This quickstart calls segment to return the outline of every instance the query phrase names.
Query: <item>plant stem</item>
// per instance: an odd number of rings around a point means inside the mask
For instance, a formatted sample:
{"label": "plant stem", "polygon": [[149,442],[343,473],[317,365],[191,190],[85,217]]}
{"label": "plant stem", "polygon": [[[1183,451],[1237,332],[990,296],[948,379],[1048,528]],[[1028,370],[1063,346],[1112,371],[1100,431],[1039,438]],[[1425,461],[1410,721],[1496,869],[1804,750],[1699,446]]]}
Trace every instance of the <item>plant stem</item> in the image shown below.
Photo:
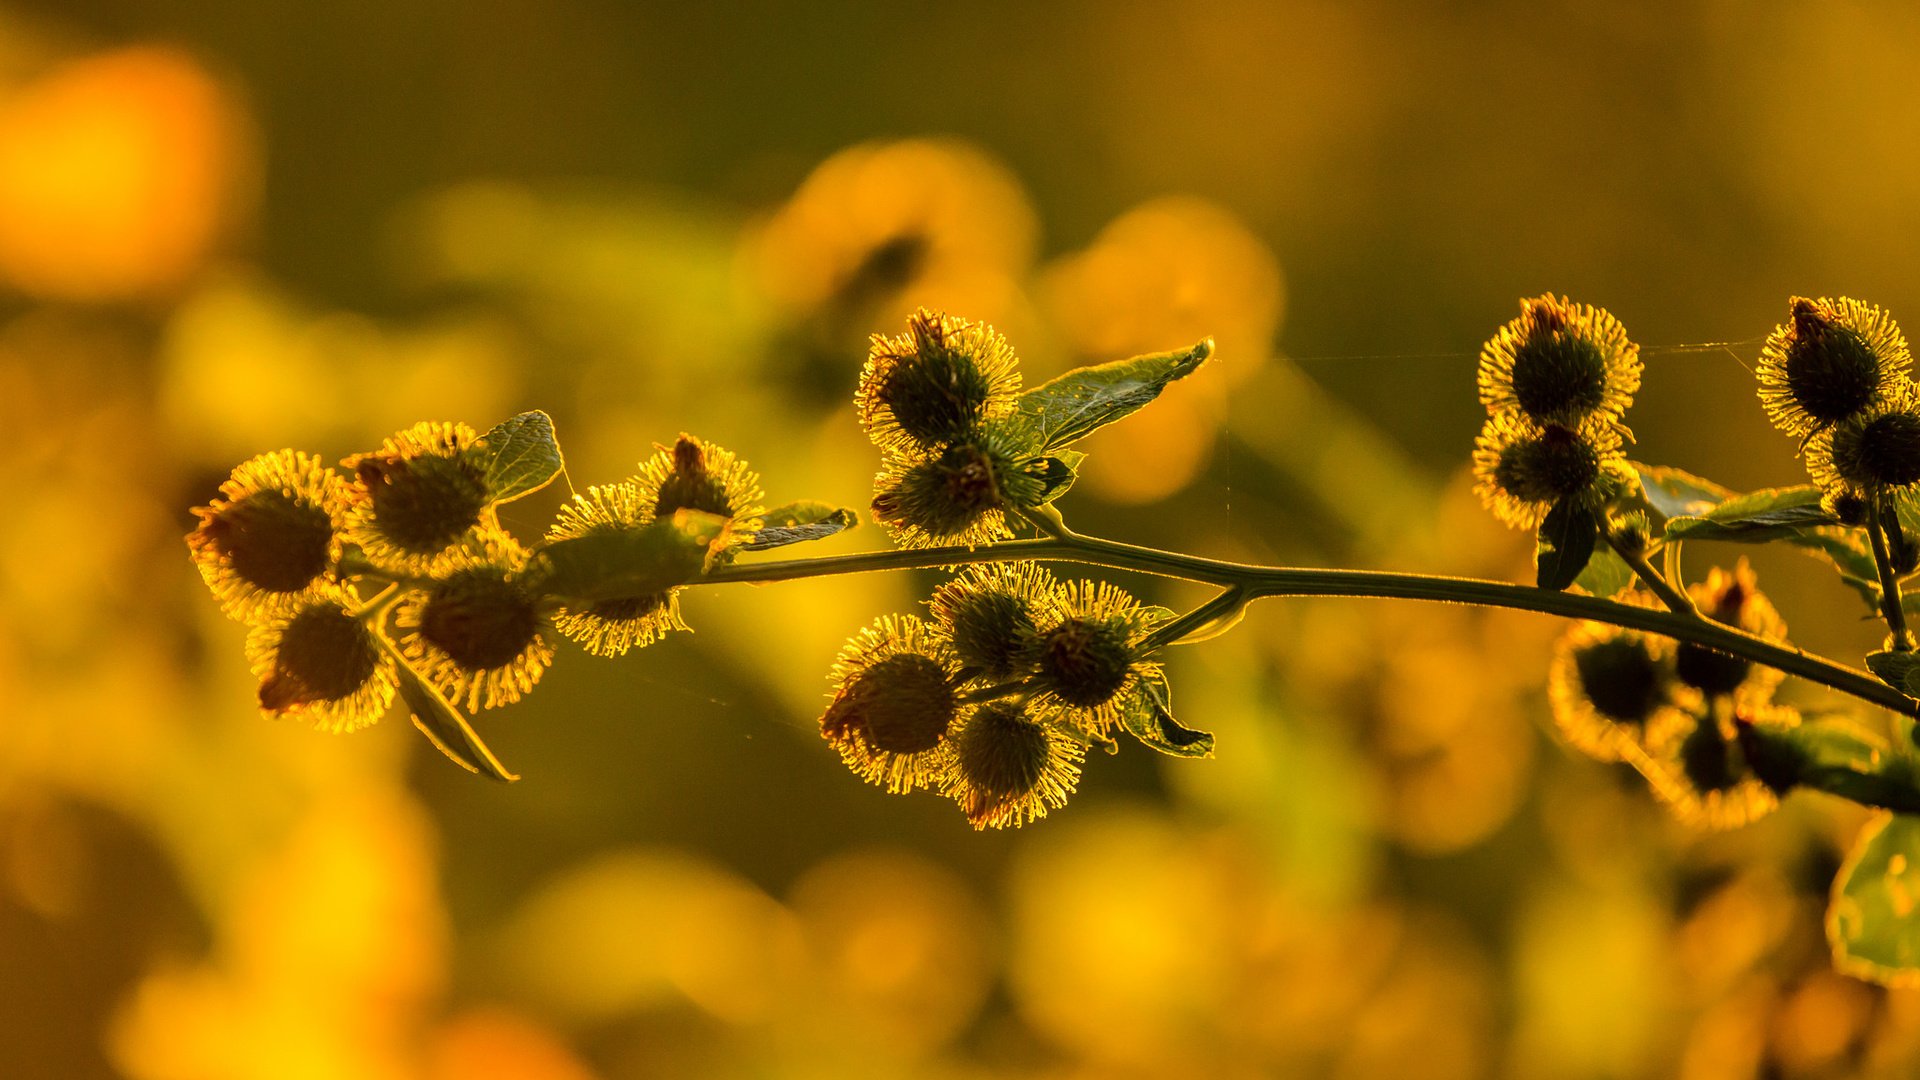
{"label": "plant stem", "polygon": [[1193,635],[1224,621],[1230,626],[1238,621],[1238,617],[1254,597],[1245,587],[1236,585],[1228,587],[1214,597],[1153,631],[1144,642],[1145,650],[1156,651],[1165,646],[1185,643],[1191,640],[1207,640],[1220,630],[1196,639]]}
{"label": "plant stem", "polygon": [[1632,549],[1618,542],[1610,531],[1603,529],[1603,534],[1608,544],[1646,586],[1672,611],[1697,618],[1701,616],[1696,606],[1687,594],[1674,586],[1662,573],[1651,565],[1643,550]]}
{"label": "plant stem", "polygon": [[1017,540],[973,548],[949,547],[889,551],[723,566],[690,584],[763,583],[854,573],[1026,560],[1083,563],[1244,589],[1245,601],[1268,596],[1330,596],[1451,602],[1529,611],[1605,623],[1657,634],[1736,656],[1806,679],[1905,716],[1920,716],[1920,703],[1865,673],[1711,620],[1597,598],[1494,581],[1393,572],[1258,566],[1165,551],[1079,534],[1064,537]]}
{"label": "plant stem", "polygon": [[1867,529],[1871,542],[1881,589],[1881,610],[1893,638],[1894,651],[1912,651],[1914,647],[1913,639],[1906,625],[1898,577],[1890,553],[1882,520],[1882,502],[1876,498],[1868,501]]}

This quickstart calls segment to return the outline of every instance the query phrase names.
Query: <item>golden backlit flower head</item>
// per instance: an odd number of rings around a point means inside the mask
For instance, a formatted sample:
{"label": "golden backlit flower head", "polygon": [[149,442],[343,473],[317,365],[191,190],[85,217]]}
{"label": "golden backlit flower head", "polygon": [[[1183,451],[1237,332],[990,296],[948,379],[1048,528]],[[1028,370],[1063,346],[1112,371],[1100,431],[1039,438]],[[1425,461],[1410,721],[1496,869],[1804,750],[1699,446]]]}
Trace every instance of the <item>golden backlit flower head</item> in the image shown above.
{"label": "golden backlit flower head", "polygon": [[1003,336],[989,326],[920,308],[908,320],[908,333],[892,339],[875,334],[855,397],[861,423],[874,443],[886,450],[914,456],[936,453],[944,444],[972,438],[986,420],[1010,412],[1021,385],[1015,354]]}
{"label": "golden backlit flower head", "polygon": [[[1785,641],[1787,628],[1773,605],[1757,588],[1757,578],[1743,556],[1731,571],[1715,566],[1706,581],[1689,586],[1689,593],[1704,616],[1773,641]],[[1680,681],[1708,695],[1730,695],[1738,691],[1744,701],[1763,702],[1783,678],[1780,672],[1744,659],[1683,642],[1677,647],[1676,671]]]}
{"label": "golden backlit flower head", "polygon": [[1146,656],[1142,642],[1157,620],[1154,613],[1138,604],[1128,592],[1108,583],[1080,580],[1066,584],[1054,611],[1046,613],[1034,645],[1031,660],[1040,703],[1051,706],[1091,735],[1101,736],[1118,721],[1134,695],[1143,690],[1143,680],[1159,672],[1159,664]]}
{"label": "golden backlit flower head", "polygon": [[[1698,694],[1676,682],[1673,641],[1601,623],[1579,622],[1560,638],[1549,671],[1548,693],[1557,730],[1572,747],[1601,761],[1627,761],[1691,723],[1680,703],[1697,704]],[[1626,601],[1651,607],[1645,595],[1634,593]]]}
{"label": "golden backlit flower head", "polygon": [[200,523],[186,538],[201,575],[228,615],[247,622],[280,616],[316,598],[329,588],[326,575],[339,556],[348,503],[346,482],[314,456],[288,449],[255,457],[237,467],[220,488],[220,497],[193,512]]}
{"label": "golden backlit flower head", "polygon": [[1641,381],[1642,368],[1637,346],[1628,339],[1623,326],[1608,311],[1548,295],[1521,302],[1521,315],[1503,326],[1483,347],[1478,371],[1479,400],[1494,414],[1516,409],[1537,423],[1575,427],[1590,418],[1619,419],[1631,403]]}
{"label": "golden backlit flower head", "polygon": [[1628,488],[1631,471],[1620,451],[1620,436],[1611,421],[1591,420],[1576,427],[1536,423],[1518,411],[1506,411],[1489,418],[1477,440],[1473,460],[1476,490],[1485,505],[1510,527],[1536,529],[1555,504],[1570,499],[1596,509]]}
{"label": "golden backlit flower head", "polygon": [[945,628],[959,657],[970,673],[993,680],[1004,680],[1030,667],[1040,621],[1054,622],[1063,591],[1051,573],[1038,563],[1020,562],[972,566],[936,590],[928,602],[935,619]]}
{"label": "golden backlit flower head", "polygon": [[1806,443],[1805,458],[1811,477],[1824,492],[1852,492],[1866,499],[1876,499],[1890,493],[1908,491],[1920,484],[1920,393],[1904,384],[1856,414],[1820,430]]}
{"label": "golden backlit flower head", "polygon": [[[1759,776],[1747,760],[1740,741],[1720,720],[1703,717],[1681,734],[1655,746],[1646,757],[1635,762],[1657,797],[1685,823],[1715,829],[1735,828],[1763,817],[1779,805],[1779,795]],[[1744,718],[1777,727],[1790,727],[1800,722],[1796,711],[1782,706],[1742,705]]]}
{"label": "golden backlit flower head", "polygon": [[836,690],[821,719],[821,733],[859,777],[897,793],[928,786],[945,766],[947,736],[961,709],[955,679],[960,663],[939,629],[911,615],[885,616],[850,640],[836,660],[831,677]]}
{"label": "golden backlit flower head", "polygon": [[1770,420],[1789,435],[1800,439],[1860,414],[1906,384],[1912,363],[1907,344],[1894,320],[1879,308],[1846,297],[1813,299],[1793,297],[1788,321],[1774,328],[1762,350],[1758,368],[1759,394]]}
{"label": "golden backlit flower head", "polygon": [[[680,618],[677,588],[661,592],[601,600],[582,607],[559,605],[554,614],[554,628],[595,655],[611,657],[651,644],[670,631],[689,629]],[[550,542],[572,539],[591,534],[641,528],[653,520],[653,508],[659,497],[647,498],[636,485],[631,482],[592,487],[561,507],[546,540]]]}
{"label": "golden backlit flower head", "polygon": [[265,713],[308,720],[321,729],[336,732],[352,731],[375,723],[390,705],[397,686],[397,667],[390,653],[382,647],[367,623],[353,614],[351,596],[336,585],[287,613],[253,627],[247,638],[247,653],[260,683],[257,700]]}
{"label": "golden backlit flower head", "polygon": [[953,444],[932,457],[916,459],[890,453],[875,481],[876,493],[871,504],[872,514],[899,546],[913,548],[956,543],[970,547],[1012,536],[1005,519],[1008,506],[1037,503],[1043,482],[1020,468],[990,428],[977,438]]}
{"label": "golden backlit flower head", "polygon": [[484,462],[475,432],[464,423],[422,422],[389,438],[378,451],[351,456],[342,462],[357,477],[355,510],[349,521],[348,537],[362,547],[368,558],[378,565],[408,574],[431,576],[450,564],[451,555],[462,545],[480,541],[492,525]]}
{"label": "golden backlit flower head", "polygon": [[664,447],[643,463],[634,485],[652,520],[669,517],[680,509],[692,509],[730,519],[726,556],[752,539],[762,525],[765,510],[759,476],[730,451],[693,436],[682,434],[671,447]]}
{"label": "golden backlit flower head", "polygon": [[524,586],[519,575],[527,559],[525,551],[505,535],[488,540],[483,549],[453,552],[448,569],[425,591],[412,593],[398,605],[393,618],[403,652],[416,668],[454,703],[471,710],[513,703],[533,687],[552,660],[551,623],[539,597]]}
{"label": "golden backlit flower head", "polygon": [[939,779],[941,792],[957,801],[976,830],[1023,825],[1063,806],[1077,784],[1086,750],[1082,741],[1032,719],[1021,704],[996,700],[973,710],[960,720],[950,735],[948,764]]}

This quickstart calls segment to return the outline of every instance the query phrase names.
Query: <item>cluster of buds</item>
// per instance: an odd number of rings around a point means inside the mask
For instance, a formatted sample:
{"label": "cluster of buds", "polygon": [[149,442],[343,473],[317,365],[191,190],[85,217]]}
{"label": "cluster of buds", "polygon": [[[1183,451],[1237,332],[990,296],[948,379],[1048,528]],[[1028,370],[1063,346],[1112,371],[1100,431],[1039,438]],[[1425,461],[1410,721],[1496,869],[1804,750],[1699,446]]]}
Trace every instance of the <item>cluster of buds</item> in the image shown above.
{"label": "cluster of buds", "polygon": [[[1549,694],[1556,728],[1568,745],[1599,760],[1629,764],[1646,778],[1654,793],[1684,821],[1722,829],[1744,824],[1769,812],[1795,783],[1793,733],[1800,721],[1797,711],[1772,701],[1780,673],[1727,654],[1607,624],[1584,622],[1573,625],[1558,643],[1549,676]],[[1744,559],[1732,571],[1714,568],[1705,582],[1692,585],[1689,593],[1703,615],[1771,641],[1785,641],[1786,627]],[[1634,592],[1623,595],[1622,601],[1650,607],[1658,601],[1646,593]]]}
{"label": "cluster of buds", "polygon": [[884,454],[871,505],[874,517],[903,547],[949,544],[977,545],[1012,536],[1006,516],[1015,508],[1038,505],[1046,482],[1023,465],[1022,440],[1013,423],[1021,379],[1013,349],[994,328],[922,309],[910,317],[906,334],[896,337],[875,336],[854,399],[863,428]]}
{"label": "cluster of buds", "polygon": [[696,570],[727,560],[753,540],[762,523],[761,491],[754,474],[725,450],[686,435],[641,464],[637,476],[575,496],[541,542],[526,547],[499,525],[496,507],[549,483],[562,464],[546,415],[529,412],[481,436],[462,423],[422,423],[392,436],[378,450],[345,458],[346,477],[310,454],[285,449],[252,459],[236,469],[186,538],[200,572],[228,615],[252,626],[247,645],[259,681],[258,704],[268,714],[303,718],[331,732],[359,729],[380,719],[399,690],[431,736],[462,761],[423,713],[491,708],[515,702],[534,686],[554,658],[557,637],[571,638],[593,653],[612,656],[654,640],[680,623],[673,574],[596,573],[588,558],[597,544],[637,549],[661,527],[699,536]]}
{"label": "cluster of buds", "polygon": [[1604,310],[1547,295],[1521,302],[1522,314],[1502,327],[1483,347],[1478,368],[1479,397],[1489,416],[1475,446],[1474,465],[1479,495],[1501,520],[1516,528],[1537,528],[1556,506],[1596,513],[1632,486],[1632,472],[1622,453],[1622,418],[1639,387],[1642,369],[1637,349],[1618,320]]}
{"label": "cluster of buds", "polygon": [[823,735],[856,774],[897,794],[930,787],[956,800],[976,828],[1018,826],[1061,806],[1076,786],[1087,746],[1115,747],[1111,732],[1165,730],[1168,693],[1151,634],[1171,613],[1141,605],[1117,586],[1085,580],[1062,583],[1035,562],[971,567],[938,588],[929,601],[931,617],[886,616],[851,640],[834,666],[832,698],[819,723]]}

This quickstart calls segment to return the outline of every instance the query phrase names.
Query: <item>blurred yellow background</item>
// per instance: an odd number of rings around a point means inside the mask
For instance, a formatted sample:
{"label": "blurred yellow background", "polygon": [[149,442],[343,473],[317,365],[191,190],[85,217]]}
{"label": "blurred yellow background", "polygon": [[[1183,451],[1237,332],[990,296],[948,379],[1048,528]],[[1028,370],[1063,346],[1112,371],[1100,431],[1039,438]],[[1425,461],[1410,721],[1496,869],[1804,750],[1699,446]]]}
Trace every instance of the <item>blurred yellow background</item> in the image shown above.
{"label": "blurred yellow background", "polygon": [[[476,721],[523,783],[498,787],[455,770],[396,713],[368,732],[333,738],[258,715],[241,639],[198,582],[179,537],[234,463],[285,445],[343,458],[420,419],[488,424],[527,408],[553,413],[575,486],[612,481],[684,429],[734,449],[761,471],[773,503],[809,496],[864,508],[876,460],[849,407],[866,340],[924,302],[1001,327],[1035,383],[1071,365],[1218,338],[1219,362],[1102,436],[1066,509],[1079,529],[1219,557],[1521,578],[1531,546],[1482,511],[1460,477],[1478,424],[1473,355],[1523,296],[1560,291],[1619,315],[1648,356],[1635,454],[1744,488],[1800,481],[1792,445],[1767,427],[1746,369],[1791,294],[1855,296],[1920,319],[1913,239],[1920,234],[1920,13],[1899,4],[1316,4],[626,5],[604,0],[251,4],[222,0],[0,0],[0,895],[0,1077],[154,1080],[721,1077],[1907,1077],[1920,1068],[1920,998],[1832,975],[1819,931],[1826,886],[1860,814],[1812,797],[1735,834],[1697,836],[1668,821],[1633,779],[1554,745],[1541,689],[1556,624],[1538,616],[1368,602],[1276,602],[1170,663],[1182,719],[1219,734],[1215,761],[1096,756],[1068,808],[1025,830],[978,833],[939,799],[889,797],[849,776],[813,730],[834,651],[850,632],[926,597],[936,575],[896,575],[693,592],[683,634],[616,662],[568,650],[530,700]],[[1768,553],[1755,563],[1801,645],[1856,657],[1876,640],[1854,598],[1814,564]],[[555,489],[506,508],[509,527],[537,537],[563,494]],[[1198,594],[1133,579],[1148,602],[1186,604]],[[819,550],[878,546],[866,528]]]}

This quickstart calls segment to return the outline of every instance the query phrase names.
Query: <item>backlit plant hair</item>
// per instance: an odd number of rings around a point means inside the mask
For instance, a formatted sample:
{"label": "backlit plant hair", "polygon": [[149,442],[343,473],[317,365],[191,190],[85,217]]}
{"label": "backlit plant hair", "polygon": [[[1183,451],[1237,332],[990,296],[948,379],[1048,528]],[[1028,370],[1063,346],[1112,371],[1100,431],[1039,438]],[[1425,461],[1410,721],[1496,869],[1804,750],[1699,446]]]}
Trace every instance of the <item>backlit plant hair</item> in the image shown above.
{"label": "backlit plant hair", "polygon": [[[1839,967],[1882,982],[1920,981],[1920,917],[1911,910],[1920,868],[1920,666],[1901,591],[1920,559],[1908,533],[1920,515],[1920,406],[1904,338],[1884,311],[1848,298],[1796,299],[1762,351],[1759,392],[1767,413],[1804,455],[1811,482],[1741,494],[1683,471],[1628,459],[1625,417],[1642,379],[1640,351],[1610,312],[1550,294],[1531,299],[1482,346],[1476,381],[1487,420],[1470,453],[1481,499],[1500,521],[1535,534],[1535,581],[1521,584],[1407,573],[1247,565],[1077,533],[1058,508],[1084,461],[1083,438],[1143,408],[1210,359],[1212,343],[1088,367],[1024,389],[1014,348],[990,326],[922,309],[900,336],[875,336],[854,403],[879,460],[871,509],[896,549],[782,560],[756,553],[830,539],[858,523],[854,511],[807,499],[767,507],[757,475],[730,450],[685,433],[645,458],[634,475],[577,494],[540,538],[524,546],[500,526],[498,506],[549,484],[564,464],[547,414],[524,412],[481,434],[459,423],[421,423],[344,462],[351,480],[293,449],[264,454],[238,466],[187,538],[193,559],[226,614],[245,623],[263,711],[343,732],[373,723],[397,695],[431,743],[460,765],[498,780],[516,780],[476,731],[467,713],[509,704],[535,689],[565,636],[595,655],[618,656],[682,628],[678,598],[688,588],[906,569],[945,571],[921,611],[890,613],[852,636],[832,668],[818,732],[856,776],[894,794],[930,790],[953,800],[976,830],[1025,825],[1067,805],[1092,745],[1116,751],[1122,735],[1172,757],[1212,757],[1214,736],[1175,719],[1166,650],[1229,631],[1255,599],[1341,595],[1464,603],[1548,613],[1573,620],[1547,672],[1553,724],[1569,748],[1633,768],[1681,819],[1710,828],[1742,825],[1806,788],[1880,810],[1839,872],[1828,927]],[[1886,626],[1887,641],[1859,670],[1797,648],[1744,558],[1687,581],[1680,549],[1693,541],[1786,545],[1822,559]],[[1839,713],[1804,712],[1773,697],[1787,673],[1883,709],[1881,730]],[[1219,590],[1185,613],[1143,604],[1103,572],[1182,579]]]}

